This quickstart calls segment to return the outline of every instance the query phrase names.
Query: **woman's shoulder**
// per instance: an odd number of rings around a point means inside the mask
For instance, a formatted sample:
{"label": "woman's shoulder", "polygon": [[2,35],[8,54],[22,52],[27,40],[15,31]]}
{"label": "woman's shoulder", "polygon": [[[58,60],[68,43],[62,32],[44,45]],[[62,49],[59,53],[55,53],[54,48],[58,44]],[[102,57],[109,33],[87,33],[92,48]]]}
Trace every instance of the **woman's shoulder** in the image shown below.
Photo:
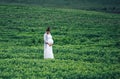
{"label": "woman's shoulder", "polygon": [[44,35],[47,35],[45,32]]}
{"label": "woman's shoulder", "polygon": [[47,36],[46,32],[45,34],[44,32],[44,37]]}

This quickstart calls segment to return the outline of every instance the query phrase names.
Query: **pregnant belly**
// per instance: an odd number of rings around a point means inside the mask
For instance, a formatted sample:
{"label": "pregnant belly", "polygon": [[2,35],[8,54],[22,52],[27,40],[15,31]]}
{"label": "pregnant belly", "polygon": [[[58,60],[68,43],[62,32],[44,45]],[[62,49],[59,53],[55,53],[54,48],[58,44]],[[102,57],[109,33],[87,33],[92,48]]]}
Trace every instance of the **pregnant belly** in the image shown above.
{"label": "pregnant belly", "polygon": [[48,43],[51,44],[53,44],[53,39],[48,39]]}

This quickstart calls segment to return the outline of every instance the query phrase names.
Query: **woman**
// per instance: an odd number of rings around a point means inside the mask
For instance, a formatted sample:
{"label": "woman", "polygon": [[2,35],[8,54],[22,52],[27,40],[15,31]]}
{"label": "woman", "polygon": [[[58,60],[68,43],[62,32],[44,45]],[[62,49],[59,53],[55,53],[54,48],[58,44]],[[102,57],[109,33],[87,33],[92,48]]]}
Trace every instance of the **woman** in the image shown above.
{"label": "woman", "polygon": [[47,58],[53,59],[54,57],[52,48],[53,42],[53,40],[50,32],[50,28],[48,27],[46,30],[46,31],[44,35],[44,59],[48,59]]}

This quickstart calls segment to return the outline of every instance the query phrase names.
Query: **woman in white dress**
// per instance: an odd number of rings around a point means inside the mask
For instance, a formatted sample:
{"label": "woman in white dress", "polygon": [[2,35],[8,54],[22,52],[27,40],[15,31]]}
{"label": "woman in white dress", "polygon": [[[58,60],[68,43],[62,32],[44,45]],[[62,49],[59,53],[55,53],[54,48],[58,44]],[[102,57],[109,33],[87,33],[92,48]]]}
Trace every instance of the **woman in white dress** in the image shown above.
{"label": "woman in white dress", "polygon": [[50,28],[48,27],[46,30],[46,31],[44,35],[44,59],[50,59],[48,58],[53,59],[54,59],[53,50],[52,48],[53,42],[52,36],[50,32]]}

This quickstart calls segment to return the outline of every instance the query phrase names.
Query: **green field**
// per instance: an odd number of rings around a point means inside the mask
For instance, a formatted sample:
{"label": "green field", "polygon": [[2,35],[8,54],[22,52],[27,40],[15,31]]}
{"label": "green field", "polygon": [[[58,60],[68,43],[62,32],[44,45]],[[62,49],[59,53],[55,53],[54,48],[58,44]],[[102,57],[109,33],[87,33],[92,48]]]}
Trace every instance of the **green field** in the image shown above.
{"label": "green field", "polygon": [[114,13],[120,13],[120,0],[0,0],[0,4],[18,4],[22,5],[20,4],[25,5],[35,5],[45,7],[49,7],[64,8],[68,8],[72,9],[70,8],[77,9],[88,10],[92,11],[90,10],[95,11],[109,12]]}
{"label": "green field", "polygon": [[[0,5],[0,79],[120,79],[120,23],[120,15],[118,14],[107,13],[91,11],[68,9],[55,8],[51,7],[51,8],[37,6],[25,5],[7,5],[9,4],[3,5],[4,4]],[[52,35],[55,42],[53,46],[54,56],[55,54],[55,59],[51,60],[44,60],[43,57],[43,35],[45,31],[48,26],[50,26]]]}

